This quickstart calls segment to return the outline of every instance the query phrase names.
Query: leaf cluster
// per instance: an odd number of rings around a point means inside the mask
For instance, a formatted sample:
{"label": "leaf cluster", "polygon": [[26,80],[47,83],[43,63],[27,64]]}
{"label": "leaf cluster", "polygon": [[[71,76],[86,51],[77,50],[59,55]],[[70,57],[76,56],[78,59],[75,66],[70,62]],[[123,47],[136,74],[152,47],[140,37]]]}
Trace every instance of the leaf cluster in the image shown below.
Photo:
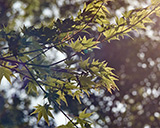
{"label": "leaf cluster", "polygon": [[[50,110],[54,108],[49,106],[55,106],[71,121],[65,126],[59,126],[59,128],[68,127],[77,127],[77,124],[80,124],[82,128],[91,127],[90,123],[83,119],[88,117],[92,114],[85,113],[85,109],[73,122],[60,108],[62,101],[67,105],[69,104],[66,99],[66,95],[70,95],[73,99],[77,99],[80,104],[81,102],[81,98],[85,92],[89,97],[91,90],[98,90],[103,88],[107,89],[111,94],[113,89],[118,89],[115,83],[117,76],[113,72],[113,68],[107,66],[107,62],[97,60],[89,58],[84,60],[74,57],[80,53],[86,55],[84,51],[90,49],[98,48],[99,43],[103,43],[105,41],[118,40],[122,37],[129,36],[129,32],[140,29],[145,29],[145,23],[152,23],[152,21],[149,17],[151,14],[159,12],[159,1],[152,1],[152,5],[145,8],[131,10],[123,14],[123,17],[115,17],[115,23],[111,23],[107,17],[108,12],[107,7],[107,2],[110,0],[94,0],[88,4],[84,4],[83,10],[79,12],[76,18],[67,18],[63,20],[59,19],[46,25],[42,25],[37,28],[35,26],[27,27],[24,26],[19,33],[13,30],[9,30],[6,28],[0,31],[0,40],[6,42],[9,46],[6,48],[1,48],[0,57],[0,82],[4,76],[11,84],[10,78],[15,72],[19,74],[22,80],[29,79],[26,86],[28,89],[28,93],[35,92],[38,96],[38,87],[44,94],[44,98],[49,101],[43,105],[36,106],[36,109],[32,114],[38,113],[38,122],[42,116],[49,125],[48,116],[53,117]],[[46,58],[46,52],[51,50],[54,49],[66,54],[66,58],[56,62],[49,62]],[[81,33],[90,34],[93,26],[94,26],[99,34],[98,38],[96,37],[90,37],[82,36]],[[102,35],[103,39],[99,40]],[[58,64],[63,63],[63,66]]]}

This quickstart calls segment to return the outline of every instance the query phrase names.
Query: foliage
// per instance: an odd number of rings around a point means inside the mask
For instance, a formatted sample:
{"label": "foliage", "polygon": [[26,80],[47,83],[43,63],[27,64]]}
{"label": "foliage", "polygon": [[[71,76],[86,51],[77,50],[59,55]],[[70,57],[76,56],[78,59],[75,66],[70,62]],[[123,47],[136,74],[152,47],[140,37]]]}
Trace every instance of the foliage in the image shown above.
{"label": "foliage", "polygon": [[[93,90],[97,91],[103,88],[108,90],[111,94],[115,88],[118,88],[115,83],[117,76],[113,72],[113,68],[108,67],[105,61],[102,62],[88,57],[87,59],[75,57],[80,54],[85,55],[87,50],[97,49],[100,42],[102,43],[113,40],[118,40],[126,36],[130,36],[129,33],[134,30],[145,29],[145,23],[153,23],[149,16],[154,13],[159,16],[160,3],[156,0],[152,1],[151,5],[145,8],[134,9],[124,13],[122,18],[115,17],[115,23],[111,23],[107,15],[110,13],[107,9],[107,4],[110,0],[94,0],[88,4],[85,3],[83,9],[79,11],[76,18],[71,17],[69,18],[54,20],[48,24],[41,24],[39,27],[33,26],[28,27],[24,26],[20,31],[16,31],[7,27],[0,30],[0,40],[8,45],[8,47],[2,47],[0,61],[0,82],[4,76],[11,84],[10,76],[11,78],[17,72],[22,80],[27,79],[26,87],[29,93],[33,92],[38,95],[38,88],[44,93],[44,99],[48,99],[45,104],[36,106],[36,110],[32,114],[38,113],[38,122],[42,116],[49,125],[49,117],[54,118],[50,110],[55,109],[56,106],[70,121],[68,124],[58,127],[77,127],[78,123],[82,127],[91,127],[91,123],[83,118],[87,118],[92,114],[88,113],[86,115],[86,109],[73,120],[68,117],[60,107],[63,102],[67,105],[70,103],[66,100],[66,95],[70,95],[74,100],[76,98],[80,104],[81,102],[81,98],[85,92],[89,97]],[[57,62],[47,62],[46,52],[50,51],[54,49],[66,55],[66,58]],[[93,38],[89,36],[92,31],[95,32],[94,27],[100,36]],[[85,33],[84,37],[81,33]]]}
{"label": "foliage", "polygon": [[119,77],[118,87],[121,91],[116,91],[111,95],[101,90],[100,94],[91,94],[90,97],[84,97],[85,100],[83,100],[84,104],[87,104],[89,112],[95,111],[92,117],[95,121],[97,125],[95,127],[118,127],[122,128],[125,127],[130,128],[134,127],[138,128],[145,127],[145,126],[158,128],[160,124],[160,117],[159,110],[160,112],[159,103],[160,94],[159,91],[159,80],[160,76],[159,71],[159,53],[157,52],[160,47],[160,44],[152,39],[145,37],[144,39],[143,35],[133,40],[127,39],[118,41],[114,41],[109,44],[104,44],[101,50],[95,51],[95,57],[100,59],[100,61],[107,59],[112,66],[117,70],[115,70]]}

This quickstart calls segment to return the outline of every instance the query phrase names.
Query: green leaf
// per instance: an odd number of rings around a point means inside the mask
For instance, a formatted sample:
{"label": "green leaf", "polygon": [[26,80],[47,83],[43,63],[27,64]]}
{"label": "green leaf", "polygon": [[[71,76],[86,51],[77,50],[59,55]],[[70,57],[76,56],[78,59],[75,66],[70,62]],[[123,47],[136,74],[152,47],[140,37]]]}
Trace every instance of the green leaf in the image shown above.
{"label": "green leaf", "polygon": [[38,106],[35,106],[36,110],[30,114],[32,115],[36,113],[38,113],[38,117],[37,122],[38,123],[42,117],[44,118],[48,125],[49,125],[49,121],[48,116],[52,117],[53,118],[54,118],[50,111],[48,111],[54,109],[48,106],[50,105],[46,104],[43,106],[38,104]]}
{"label": "green leaf", "polygon": [[60,99],[65,102],[65,103],[68,107],[67,99],[66,101],[65,94],[60,90],[56,93],[59,95],[59,99]]}
{"label": "green leaf", "polygon": [[35,92],[38,96],[37,86],[35,82],[33,81],[29,81],[29,82],[26,87],[28,87],[28,89],[27,93],[29,94],[31,92]]}
{"label": "green leaf", "polygon": [[87,59],[84,61],[81,60],[79,64],[79,65],[82,69],[86,70],[89,65],[89,61],[88,63],[89,59],[90,58]]}
{"label": "green leaf", "polygon": [[86,118],[90,117],[93,113],[86,113],[87,108],[85,109],[79,114],[79,118],[83,119]]}
{"label": "green leaf", "polygon": [[11,85],[12,84],[10,78],[12,76],[14,76],[12,72],[7,68],[3,67],[0,67],[0,84],[3,77],[5,77],[8,81]]}
{"label": "green leaf", "polygon": [[78,90],[75,92],[74,91],[73,100],[76,96],[76,98],[81,105],[80,95],[81,97],[82,95],[82,91]]}
{"label": "green leaf", "polygon": [[75,95],[79,103],[81,104],[80,96],[78,94],[76,95]]}
{"label": "green leaf", "polygon": [[82,76],[79,78],[81,85],[81,89],[90,89],[91,87],[91,85],[96,84],[91,80],[93,79],[89,76]]}

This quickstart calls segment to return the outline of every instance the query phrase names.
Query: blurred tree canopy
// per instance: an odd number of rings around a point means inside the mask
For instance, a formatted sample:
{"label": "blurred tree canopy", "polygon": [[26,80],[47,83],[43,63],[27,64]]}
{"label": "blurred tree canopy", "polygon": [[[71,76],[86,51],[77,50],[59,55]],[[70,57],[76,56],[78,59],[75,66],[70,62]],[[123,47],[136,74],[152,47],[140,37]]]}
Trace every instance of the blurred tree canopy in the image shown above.
{"label": "blurred tree canopy", "polygon": [[[60,128],[69,127],[81,127],[87,128],[92,127],[97,127],[112,128],[116,127],[127,128],[158,128],[160,125],[160,104],[159,100],[160,94],[159,76],[160,64],[160,58],[158,52],[160,48],[159,41],[159,12],[159,4],[158,0],[153,0],[149,3],[142,1],[136,1],[130,2],[126,0],[115,1],[101,0],[97,1],[61,0],[62,1],[54,0],[0,0],[0,47],[1,51],[0,56],[0,78],[5,77],[13,86],[9,88],[14,88],[16,91],[8,98],[6,90],[2,90],[0,94],[0,127],[8,128],[13,127],[17,128],[40,127],[55,127],[54,116],[53,112],[63,111],[65,110],[74,115],[74,120],[70,120],[68,124],[60,126]],[[50,59],[46,59],[46,52],[53,50],[59,51],[67,57],[57,62],[55,56]],[[40,95],[44,95],[44,105],[36,105],[36,110],[30,107],[32,97],[36,98]],[[21,93],[27,94],[25,98],[21,98]],[[114,85],[114,81],[117,80],[117,75],[119,80]],[[86,120],[89,116],[92,121]],[[111,66],[116,70],[113,72]],[[112,91],[115,87],[118,90]],[[45,120],[40,120],[42,116]],[[40,121],[36,125],[36,120]],[[139,33],[135,32],[138,28]],[[38,113],[37,117],[33,114]],[[71,119],[68,115],[65,117]],[[6,85],[1,85],[2,88]]]}

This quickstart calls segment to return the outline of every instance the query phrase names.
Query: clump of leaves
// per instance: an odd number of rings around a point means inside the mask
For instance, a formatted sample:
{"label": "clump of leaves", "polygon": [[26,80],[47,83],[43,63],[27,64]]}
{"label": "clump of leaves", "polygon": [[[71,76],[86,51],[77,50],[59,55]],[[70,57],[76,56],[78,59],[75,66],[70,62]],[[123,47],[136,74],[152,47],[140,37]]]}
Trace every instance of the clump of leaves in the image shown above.
{"label": "clump of leaves", "polygon": [[[38,96],[38,87],[44,94],[44,98],[48,100],[44,105],[39,105],[35,107],[36,109],[32,114],[38,113],[38,117],[37,122],[43,117],[49,125],[49,117],[54,118],[51,112],[53,109],[52,105],[56,107],[71,121],[67,124],[58,127],[61,128],[68,128],[77,127],[78,123],[82,128],[91,127],[91,123],[84,119],[90,117],[92,113],[86,113],[86,109],[77,117],[73,120],[68,117],[60,107],[63,101],[67,105],[69,104],[66,99],[66,95],[70,95],[73,99],[77,99],[81,104],[81,98],[85,92],[89,96],[93,89],[96,91],[103,88],[107,89],[111,94],[113,89],[119,89],[115,83],[117,76],[113,72],[113,68],[107,66],[107,62],[97,60],[89,58],[88,59],[80,58],[82,59],[75,58],[76,55],[81,54],[86,55],[85,50],[99,48],[97,44],[113,40],[118,40],[122,37],[126,36],[130,36],[129,34],[132,30],[145,29],[145,23],[152,23],[152,20],[148,17],[155,12],[159,17],[160,7],[160,2],[157,0],[152,0],[152,4],[145,8],[138,9],[134,9],[124,13],[122,18],[115,17],[115,24],[111,23],[107,16],[109,12],[106,7],[109,0],[93,0],[90,4],[84,4],[83,9],[79,11],[76,18],[68,18],[63,20],[59,19],[47,25],[42,24],[39,28],[35,28],[35,26],[27,27],[22,28],[21,32],[17,32],[5,29],[0,31],[0,40],[5,41],[8,45],[8,49],[4,48],[0,53],[0,82],[4,76],[11,84],[10,78],[16,71],[23,81],[26,77],[29,82],[27,82],[28,93],[35,92]],[[47,62],[45,53],[50,50],[54,49],[67,55],[66,58],[56,62]],[[89,37],[87,35],[93,33],[92,28],[94,25],[99,36]],[[81,33],[85,33],[86,35],[81,35]]]}

